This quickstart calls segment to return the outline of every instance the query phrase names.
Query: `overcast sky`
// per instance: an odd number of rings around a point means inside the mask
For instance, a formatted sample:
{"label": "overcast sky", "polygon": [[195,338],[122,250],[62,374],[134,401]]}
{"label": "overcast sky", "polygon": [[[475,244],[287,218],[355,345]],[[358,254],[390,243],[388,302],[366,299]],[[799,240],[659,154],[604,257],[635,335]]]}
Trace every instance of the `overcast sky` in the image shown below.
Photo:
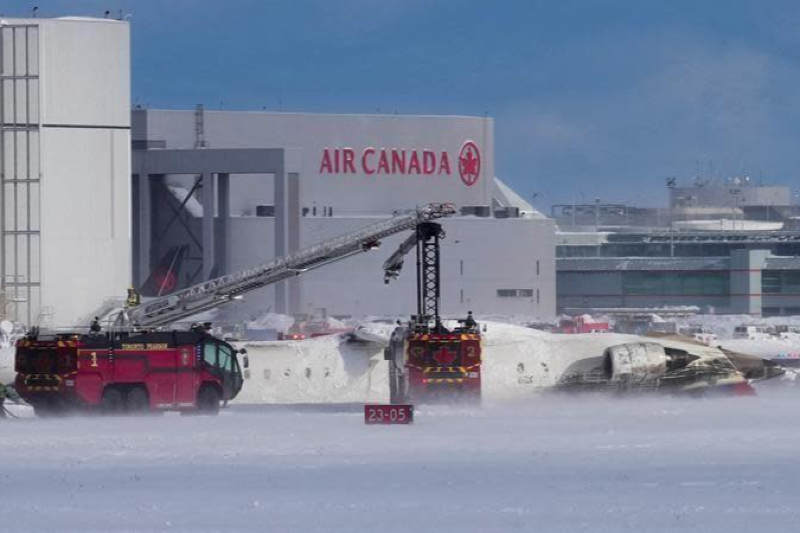
{"label": "overcast sky", "polygon": [[7,0],[0,4],[4,16],[27,15],[36,4],[42,17],[70,14],[101,15],[107,9],[132,14],[133,102],[157,108],[191,108],[199,102],[211,108],[360,113],[443,114],[489,115],[495,118],[496,173],[528,199],[538,192],[537,206],[544,209],[557,202],[604,200],[654,204],[665,200],[665,177],[673,175],[687,182],[698,172],[724,178],[739,174],[799,189],[800,161],[800,1],[569,1],[299,0],[287,1],[111,0],[33,1]]}

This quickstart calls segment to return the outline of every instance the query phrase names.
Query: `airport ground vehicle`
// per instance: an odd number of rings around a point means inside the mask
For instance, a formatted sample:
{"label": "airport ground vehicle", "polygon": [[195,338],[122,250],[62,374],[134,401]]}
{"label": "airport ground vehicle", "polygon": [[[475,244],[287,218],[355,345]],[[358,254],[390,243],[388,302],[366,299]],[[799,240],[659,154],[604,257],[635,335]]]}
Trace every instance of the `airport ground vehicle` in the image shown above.
{"label": "airport ground vehicle", "polygon": [[562,318],[554,332],[558,333],[569,334],[596,333],[607,333],[611,331],[610,323],[606,322],[594,321],[590,315],[581,315],[579,316]]}
{"label": "airport ground vehicle", "polygon": [[398,276],[403,265],[404,258],[412,249],[416,249],[417,267],[417,314],[412,316],[408,323],[399,325],[392,333],[389,345],[385,350],[385,359],[389,361],[391,403],[406,403],[410,401],[426,401],[464,396],[479,400],[481,392],[481,336],[479,326],[470,313],[466,319],[457,321],[458,326],[449,328],[445,326],[439,313],[440,293],[440,241],[445,235],[439,223],[427,222],[417,226],[416,230],[384,264],[385,278],[386,283]]}
{"label": "airport ground vehicle", "polygon": [[678,330],[680,334],[693,339],[706,345],[713,346],[718,343],[718,336],[709,328],[703,326],[691,324]]}
{"label": "airport ground vehicle", "polygon": [[759,340],[768,340],[773,337],[772,333],[767,326],[757,325],[744,325],[742,326],[738,326],[734,328],[733,338],[736,339]]}
{"label": "airport ground vehicle", "polygon": [[775,336],[782,340],[789,341],[796,341],[800,340],[800,326],[792,325],[778,325],[774,327]]}
{"label": "airport ground vehicle", "polygon": [[96,408],[107,414],[139,413],[155,410],[197,411],[215,415],[221,403],[236,397],[244,382],[235,347],[207,333],[203,326],[186,331],[126,333],[120,332],[95,332],[83,335],[69,334],[42,335],[34,332],[18,342],[15,366],[17,374],[15,385],[17,391],[41,415],[54,414],[72,410]]}
{"label": "airport ground vehicle", "polygon": [[347,327],[340,323],[334,323],[325,316],[317,316],[309,314],[299,314],[294,317],[295,322],[286,332],[278,333],[278,340],[301,340],[329,335],[348,333],[352,332],[353,328]]}
{"label": "airport ground vehicle", "polygon": [[416,228],[438,218],[452,215],[456,211],[451,204],[431,204],[412,212],[373,224],[361,230],[317,244],[259,266],[203,282],[167,295],[141,301],[135,291],[131,292],[126,307],[113,306],[99,310],[90,330],[43,332],[34,329],[18,342],[15,360],[17,390],[22,398],[44,415],[70,408],[98,407],[109,413],[155,409],[197,410],[216,413],[221,402],[233,399],[242,387],[242,375],[233,346],[209,334],[212,325],[197,326],[188,331],[172,331],[176,322],[236,300],[246,293],[377,247],[385,237]]}

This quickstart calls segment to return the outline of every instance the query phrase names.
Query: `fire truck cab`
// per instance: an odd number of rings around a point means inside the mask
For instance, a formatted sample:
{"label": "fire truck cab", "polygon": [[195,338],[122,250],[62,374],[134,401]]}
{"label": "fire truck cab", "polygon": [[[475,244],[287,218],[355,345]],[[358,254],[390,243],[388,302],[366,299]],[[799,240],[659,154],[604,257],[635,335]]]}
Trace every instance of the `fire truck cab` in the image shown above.
{"label": "fire truck cab", "polygon": [[[85,334],[65,333],[42,334],[34,331],[17,343],[15,365],[17,374],[15,386],[21,397],[35,408],[37,415],[48,415],[71,411],[97,409],[107,414],[139,413],[168,410],[217,414],[221,403],[235,398],[243,386],[242,371],[237,356],[238,351],[228,343],[208,334],[206,328],[198,327],[190,331],[114,332]],[[245,355],[243,363],[246,368],[248,363]]]}

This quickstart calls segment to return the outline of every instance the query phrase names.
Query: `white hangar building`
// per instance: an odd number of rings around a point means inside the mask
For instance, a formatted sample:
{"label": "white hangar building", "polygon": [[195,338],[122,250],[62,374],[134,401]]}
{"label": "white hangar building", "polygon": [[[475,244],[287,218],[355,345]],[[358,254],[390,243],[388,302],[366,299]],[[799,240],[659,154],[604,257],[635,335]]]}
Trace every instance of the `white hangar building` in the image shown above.
{"label": "white hangar building", "polygon": [[[555,313],[555,225],[495,177],[493,120],[485,117],[352,115],[209,111],[199,108],[193,111],[136,109],[132,114],[134,281],[146,296],[254,265],[431,202],[454,202],[460,214],[443,222],[447,235],[442,248],[442,309],[445,315],[474,313],[552,317]],[[394,236],[375,251],[312,271],[289,281],[246,296],[246,301],[237,308],[245,316],[270,311],[292,314],[321,311],[334,316],[407,315],[416,310],[414,260],[410,258],[400,279],[385,286],[381,265],[406,236]]]}
{"label": "white hangar building", "polygon": [[110,296],[123,296],[131,277],[130,176],[130,27],[126,21],[76,17],[50,19],[0,18],[0,317],[26,325],[73,326]]}

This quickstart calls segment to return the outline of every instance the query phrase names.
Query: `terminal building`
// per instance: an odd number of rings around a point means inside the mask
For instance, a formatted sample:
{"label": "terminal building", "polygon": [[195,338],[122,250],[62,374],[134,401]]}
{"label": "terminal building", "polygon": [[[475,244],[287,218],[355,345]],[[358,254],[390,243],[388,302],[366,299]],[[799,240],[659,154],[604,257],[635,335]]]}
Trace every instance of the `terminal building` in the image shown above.
{"label": "terminal building", "polygon": [[692,187],[672,188],[670,208],[630,208],[620,205],[560,206],[558,212],[557,278],[559,311],[569,313],[615,310],[658,309],[693,306],[701,312],[744,314],[759,316],[800,315],[800,229],[797,224],[798,210],[787,187],[762,187],[742,178],[721,183],[699,182]]}
{"label": "terminal building", "polygon": [[[170,289],[183,287],[204,279],[255,265],[432,202],[454,203],[459,215],[441,222],[447,234],[442,247],[442,307],[444,314],[503,314],[551,318],[555,312],[555,225],[494,176],[494,121],[487,117],[354,115],[209,111],[199,108],[193,111],[137,109],[133,113],[134,282],[147,294],[149,281],[166,264],[182,264],[171,270]],[[416,281],[412,257],[400,279],[386,286],[381,265],[406,236],[387,238],[379,250],[337,263],[246,296],[246,302],[235,307],[240,318],[268,311],[288,314],[321,312],[335,316],[406,315],[415,311]]]}

